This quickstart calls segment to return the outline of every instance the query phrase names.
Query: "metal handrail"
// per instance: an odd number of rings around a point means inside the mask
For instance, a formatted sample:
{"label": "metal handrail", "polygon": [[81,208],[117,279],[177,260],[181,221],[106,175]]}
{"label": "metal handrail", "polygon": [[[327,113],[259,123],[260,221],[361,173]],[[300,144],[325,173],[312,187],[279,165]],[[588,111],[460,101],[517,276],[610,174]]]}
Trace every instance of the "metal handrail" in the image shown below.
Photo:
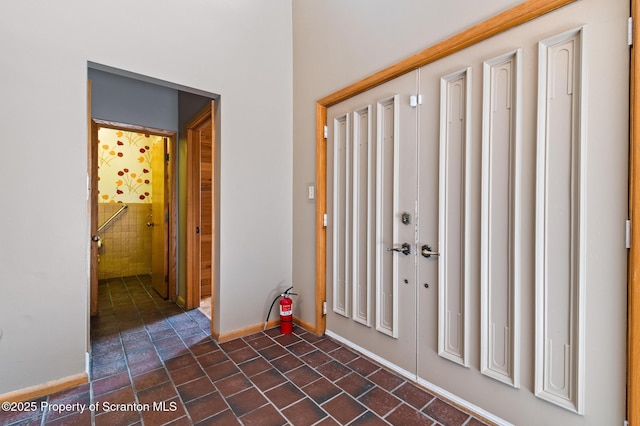
{"label": "metal handrail", "polygon": [[97,231],[98,233],[100,232],[121,213],[126,209],[129,207],[125,204],[124,203],[120,209],[119,209],[108,219],[99,227]]}

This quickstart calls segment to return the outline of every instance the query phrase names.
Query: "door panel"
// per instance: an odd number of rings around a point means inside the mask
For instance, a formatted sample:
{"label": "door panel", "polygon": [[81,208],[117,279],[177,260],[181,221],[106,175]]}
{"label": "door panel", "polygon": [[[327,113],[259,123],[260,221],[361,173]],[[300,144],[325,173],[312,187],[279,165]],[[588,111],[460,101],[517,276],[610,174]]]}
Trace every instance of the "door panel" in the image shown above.
{"label": "door panel", "polygon": [[483,374],[519,388],[520,330],[520,231],[521,221],[520,216],[521,131],[521,87],[522,51],[519,49],[484,62],[483,79],[482,165],[481,238],[481,327],[481,370]]}
{"label": "door panel", "polygon": [[352,310],[352,319],[370,327],[373,320],[373,304],[372,300],[374,292],[373,284],[375,277],[374,271],[375,261],[375,251],[373,247],[375,240],[375,222],[373,212],[375,197],[374,189],[375,185],[375,144],[373,140],[374,132],[372,128],[373,113],[372,106],[368,105],[355,111],[353,115],[354,180],[354,204],[353,208],[354,228],[353,238],[354,244],[354,282]]}
{"label": "door panel", "polygon": [[[470,135],[471,67],[440,78],[440,120],[439,199],[439,269],[440,273],[438,281],[439,307],[438,330],[438,351],[440,356],[468,367],[469,291],[470,272],[467,260],[470,247],[469,210],[470,189],[470,160],[471,144]],[[431,192],[434,188],[431,182],[420,182],[421,192]]]}
{"label": "door panel", "polygon": [[585,73],[582,64],[585,26],[576,30],[540,42],[539,69],[539,99],[537,154],[536,235],[536,394],[555,403],[580,412],[584,411],[584,312],[585,308],[584,239],[586,172],[586,140],[583,134]]}
{"label": "door panel", "polygon": [[[327,330],[340,336],[369,351],[382,354],[387,359],[404,369],[415,372],[415,240],[416,124],[416,109],[409,106],[409,96],[416,93],[417,73],[411,73],[329,109],[327,113],[328,125],[327,154],[327,205],[328,209],[327,246],[327,300],[331,301],[327,316]],[[402,246],[406,242],[410,251],[404,255]]]}

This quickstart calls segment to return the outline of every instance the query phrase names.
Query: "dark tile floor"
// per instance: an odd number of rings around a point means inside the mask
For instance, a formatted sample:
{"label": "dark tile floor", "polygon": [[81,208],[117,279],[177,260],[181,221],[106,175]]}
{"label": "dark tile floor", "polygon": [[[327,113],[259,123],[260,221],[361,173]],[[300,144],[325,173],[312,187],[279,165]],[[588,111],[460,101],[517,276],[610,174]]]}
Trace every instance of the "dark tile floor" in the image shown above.
{"label": "dark tile floor", "polygon": [[[9,414],[0,412],[0,425],[134,425],[290,425],[456,425],[475,426],[485,424],[327,337],[318,337],[297,327],[292,335],[280,335],[278,327],[218,345],[210,336],[209,321],[199,310],[185,311],[173,303],[165,301],[149,288],[149,276],[107,280],[100,284],[100,313],[91,322],[91,383],[32,401],[36,410]],[[83,413],[78,407],[87,407]]]}

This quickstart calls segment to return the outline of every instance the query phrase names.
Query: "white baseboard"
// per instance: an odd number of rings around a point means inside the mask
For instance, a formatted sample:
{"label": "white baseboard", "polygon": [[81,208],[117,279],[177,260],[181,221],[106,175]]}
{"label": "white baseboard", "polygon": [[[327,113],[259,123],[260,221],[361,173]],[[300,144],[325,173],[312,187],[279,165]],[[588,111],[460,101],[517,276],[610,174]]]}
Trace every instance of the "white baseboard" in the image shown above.
{"label": "white baseboard", "polygon": [[500,426],[514,426],[514,425],[487,411],[461,398],[438,386],[426,380],[417,377],[415,373],[412,373],[396,365],[368,350],[328,330],[326,330],[326,335],[347,346],[405,378],[419,385],[428,391],[449,402],[464,409],[480,419],[485,420]]}

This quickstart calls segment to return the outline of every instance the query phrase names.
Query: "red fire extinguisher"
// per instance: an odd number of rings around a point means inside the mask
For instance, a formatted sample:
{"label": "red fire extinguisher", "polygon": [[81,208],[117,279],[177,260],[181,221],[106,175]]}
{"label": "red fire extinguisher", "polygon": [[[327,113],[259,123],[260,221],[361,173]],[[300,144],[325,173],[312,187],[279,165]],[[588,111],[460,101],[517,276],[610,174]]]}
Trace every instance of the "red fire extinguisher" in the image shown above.
{"label": "red fire extinguisher", "polygon": [[286,292],[281,295],[282,298],[279,303],[280,305],[280,330],[281,334],[291,334],[293,325],[292,320],[292,308],[293,300],[289,297],[289,293]]}

